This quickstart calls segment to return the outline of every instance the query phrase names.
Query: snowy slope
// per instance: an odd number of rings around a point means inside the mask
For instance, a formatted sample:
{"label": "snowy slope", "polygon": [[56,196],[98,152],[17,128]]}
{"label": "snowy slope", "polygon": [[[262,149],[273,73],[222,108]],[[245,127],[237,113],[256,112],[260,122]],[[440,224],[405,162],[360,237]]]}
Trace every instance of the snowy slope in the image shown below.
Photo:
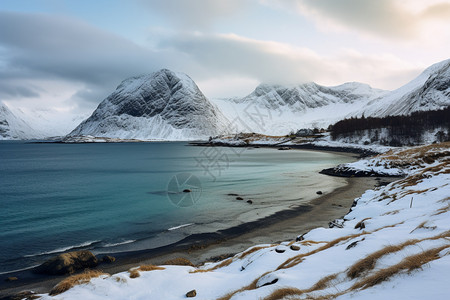
{"label": "snowy slope", "polygon": [[185,299],[187,291],[196,290],[196,299],[203,300],[218,299],[222,300],[255,299],[269,300],[280,299],[432,299],[441,300],[448,299],[450,288],[448,281],[450,274],[450,167],[448,163],[450,143],[397,150],[372,159],[362,161],[351,166],[364,169],[375,165],[396,172],[400,169],[407,177],[382,187],[367,191],[354,201],[354,206],[344,219],[335,220],[332,228],[317,228],[290,241],[255,246],[224,261],[206,264],[198,268],[186,266],[164,266],[126,272],[89,279],[61,294],[53,297],[42,295],[42,299],[181,299]]}
{"label": "snowy slope", "polygon": [[450,105],[450,59],[435,64],[429,67],[416,78],[407,84],[396,90],[395,90],[384,96],[369,102],[363,112],[368,116],[382,117],[389,115],[406,115],[416,111],[422,111],[435,110]]}
{"label": "snowy slope", "polygon": [[38,131],[33,128],[25,121],[21,118],[12,113],[6,105],[0,103],[0,140],[18,140],[35,139],[44,138],[44,134]]}
{"label": "snowy slope", "polygon": [[224,113],[241,131],[248,132],[255,132],[273,135],[286,134],[290,131],[302,128],[325,127],[348,116],[351,111],[362,110],[368,102],[387,94],[387,91],[371,88],[369,85],[353,82],[331,87],[327,87],[312,83],[308,83],[293,87],[287,87],[276,85],[261,84],[249,95],[241,99],[215,99],[214,101]]}
{"label": "snowy slope", "polygon": [[129,78],[121,83],[114,92],[101,103],[91,116],[71,132],[69,136],[81,136],[88,135],[102,137],[149,140],[153,139],[178,140],[204,139],[225,132],[229,122],[216,107],[204,96],[190,77],[182,73],[177,73],[164,69],[152,74]]}

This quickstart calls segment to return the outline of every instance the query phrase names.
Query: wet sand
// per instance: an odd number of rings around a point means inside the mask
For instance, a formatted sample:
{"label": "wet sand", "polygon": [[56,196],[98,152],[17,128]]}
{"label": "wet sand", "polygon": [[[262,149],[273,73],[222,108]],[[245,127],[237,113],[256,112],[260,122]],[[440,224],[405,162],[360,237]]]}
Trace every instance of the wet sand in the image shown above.
{"label": "wet sand", "polygon": [[[150,250],[113,254],[117,259],[113,264],[101,264],[97,268],[111,274],[125,271],[140,264],[162,264],[169,259],[179,257],[187,258],[195,264],[199,265],[205,262],[215,260],[219,257],[224,258],[258,244],[267,244],[293,240],[299,235],[318,227],[328,227],[328,222],[344,216],[349,210],[354,199],[362,195],[366,190],[375,188],[379,181],[372,177],[364,178],[346,178],[347,184],[329,193],[325,193],[307,204],[288,210],[282,211],[263,219],[253,222],[243,224],[239,226],[213,233],[193,235],[173,245]],[[36,275],[27,270],[13,274],[20,279],[13,282],[6,282],[2,280],[0,284],[0,297],[15,294],[25,290],[30,290],[40,293],[46,293],[65,276],[56,276]],[[394,178],[383,178],[383,181],[394,181]],[[4,277],[13,275],[9,274]]]}

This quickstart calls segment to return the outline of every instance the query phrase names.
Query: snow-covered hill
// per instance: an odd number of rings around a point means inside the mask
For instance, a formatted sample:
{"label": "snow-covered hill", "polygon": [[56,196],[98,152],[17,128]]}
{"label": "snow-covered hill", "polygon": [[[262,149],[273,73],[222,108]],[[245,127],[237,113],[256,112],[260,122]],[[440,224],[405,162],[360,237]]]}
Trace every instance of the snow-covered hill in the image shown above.
{"label": "snow-covered hill", "polygon": [[0,103],[0,140],[18,140],[35,139],[42,138],[45,136],[40,132],[31,127],[28,123],[21,118],[12,113],[10,109],[4,104]]}
{"label": "snow-covered hill", "polygon": [[190,77],[182,73],[177,73],[164,69],[154,73],[127,79],[120,84],[115,91],[102,102],[89,118],[72,131],[69,136],[81,136],[88,135],[100,137],[149,140],[155,139],[174,140],[184,140],[203,139],[225,132],[229,122],[216,107],[202,93]]}

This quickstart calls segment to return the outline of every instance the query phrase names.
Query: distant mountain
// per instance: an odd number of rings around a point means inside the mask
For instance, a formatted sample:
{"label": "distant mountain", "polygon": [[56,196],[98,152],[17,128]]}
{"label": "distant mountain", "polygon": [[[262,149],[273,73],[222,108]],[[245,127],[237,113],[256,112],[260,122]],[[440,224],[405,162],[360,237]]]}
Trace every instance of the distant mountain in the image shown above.
{"label": "distant mountain", "polygon": [[34,129],[25,121],[21,118],[12,113],[10,109],[4,104],[0,103],[0,140],[19,140],[34,139],[43,138],[42,134]]}
{"label": "distant mountain", "polygon": [[243,98],[221,99],[213,100],[230,120],[239,119],[239,122],[234,122],[241,131],[262,133],[276,135],[303,128],[319,127],[326,128],[330,125],[346,118],[363,116],[381,117],[399,115],[407,115],[417,111],[423,111],[436,110],[450,105],[450,59],[431,66],[415,79],[398,89],[390,92],[372,88],[365,84],[354,82],[332,87],[327,87],[312,83],[308,83],[292,87],[262,84],[257,87],[254,92]]}
{"label": "distant mountain", "polygon": [[70,133],[68,137],[92,135],[90,136],[130,139],[140,139],[149,140],[153,139],[176,140],[183,140],[204,139],[210,136],[220,134],[225,132],[229,122],[217,108],[205,97],[191,78],[185,74],[164,69],[154,73],[130,78],[123,81],[112,94],[103,101],[88,119],[83,122]]}
{"label": "distant mountain", "polygon": [[279,85],[273,85],[261,84],[249,95],[241,99],[233,99],[237,103],[250,103],[265,107],[269,109],[275,110],[286,107],[295,112],[306,112],[307,110],[340,103],[352,104],[358,101],[372,99],[385,95],[388,92],[381,90],[372,88],[366,84],[354,82],[348,83],[333,87],[322,86],[312,82],[292,87],[287,87]]}
{"label": "distant mountain", "polygon": [[216,99],[215,102],[229,119],[238,116],[240,121],[236,122],[241,131],[248,132],[255,132],[276,135],[286,134],[290,131],[302,128],[325,127],[346,117],[352,112],[363,110],[367,102],[385,96],[389,91],[375,89],[364,83],[351,82],[332,87],[321,86],[315,83],[308,83],[290,87],[262,84],[257,87],[254,92],[241,99]]}

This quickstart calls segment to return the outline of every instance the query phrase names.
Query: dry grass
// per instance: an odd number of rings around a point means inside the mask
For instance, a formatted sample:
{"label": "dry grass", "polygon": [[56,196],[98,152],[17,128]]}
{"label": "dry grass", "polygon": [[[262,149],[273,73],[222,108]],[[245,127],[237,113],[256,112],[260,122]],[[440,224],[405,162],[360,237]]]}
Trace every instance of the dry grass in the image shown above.
{"label": "dry grass", "polygon": [[363,288],[361,289],[365,289],[376,285],[389,279],[393,276],[403,271],[407,271],[410,272],[417,269],[421,268],[423,265],[440,258],[439,253],[443,250],[450,247],[450,245],[446,245],[440,247],[428,250],[421,253],[409,256],[404,259],[399,263],[390,267],[377,271],[376,273],[361,280],[355,283],[351,288],[353,290]]}
{"label": "dry grass", "polygon": [[159,270],[163,270],[166,268],[162,267],[153,265],[143,265],[139,266],[138,270],[143,271],[150,271]]}
{"label": "dry grass", "polygon": [[137,268],[134,268],[127,271],[130,273],[129,277],[132,278],[136,278],[140,277],[140,272],[138,271],[150,271],[159,270],[163,270],[166,268],[162,267],[153,265],[142,265]]}
{"label": "dry grass", "polygon": [[442,233],[433,237],[421,239],[412,239],[398,245],[391,245],[377,251],[371,254],[352,265],[347,272],[347,276],[352,279],[354,279],[361,276],[361,274],[366,273],[374,268],[377,261],[380,258],[391,253],[397,252],[403,249],[408,246],[414,245],[420,242],[427,240],[435,240],[443,238],[447,238],[450,237],[450,231],[446,231]]}
{"label": "dry grass", "polygon": [[399,151],[397,150],[391,150],[383,154],[376,156],[384,161],[388,161],[391,166],[396,167],[415,166],[419,166],[425,163],[430,164],[436,161],[450,156],[450,151],[447,150],[450,148],[450,142],[446,142],[442,143],[423,146],[415,147]]}
{"label": "dry grass", "polygon": [[[302,290],[295,288],[290,287],[282,288],[276,290],[263,300],[274,300],[283,299],[289,296],[300,296],[304,294],[324,289],[329,287],[329,283],[337,278],[338,274],[332,274],[321,279],[310,288],[305,290]],[[328,295],[324,296],[320,296],[319,298],[312,298],[308,296],[306,299],[332,299],[333,297],[337,297],[337,295]]]}
{"label": "dry grass", "polygon": [[354,229],[363,229],[365,228],[365,224],[363,228],[363,225],[366,220],[372,219],[369,216],[369,218],[365,218],[359,222],[355,225]]}
{"label": "dry grass", "polygon": [[262,249],[265,249],[269,247],[267,246],[257,246],[259,247],[254,247],[242,253],[242,254],[237,258],[242,259],[249,255]]}
{"label": "dry grass", "polygon": [[194,264],[189,260],[185,258],[179,257],[177,258],[171,259],[164,262],[163,265],[171,265],[186,266],[190,266],[194,267]]}
{"label": "dry grass", "polygon": [[437,210],[436,213],[435,213],[431,216],[434,216],[442,214],[448,212],[450,209],[450,204],[447,204],[447,205]]}
{"label": "dry grass", "polygon": [[138,269],[133,269],[128,271],[130,275],[128,276],[131,278],[136,278],[140,277],[140,271],[139,273]]}
{"label": "dry grass", "polygon": [[100,270],[86,270],[85,272],[68,277],[59,283],[50,291],[49,295],[52,296],[60,294],[68,290],[77,285],[81,284],[85,284],[89,282],[93,278],[100,277],[98,276],[105,275],[109,275],[110,274],[104,273]]}
{"label": "dry grass", "polygon": [[410,232],[410,234],[419,229],[434,230],[438,227],[434,226],[426,226],[427,222],[428,221],[423,221],[425,222],[420,223],[417,227]]}
{"label": "dry grass", "polygon": [[213,271],[218,269],[229,265],[234,261],[233,258],[229,258],[209,269],[199,269],[189,272],[192,273],[203,273]]}
{"label": "dry grass", "polygon": [[304,257],[306,257],[325,250],[332,247],[341,242],[350,240],[351,239],[358,237],[364,234],[368,234],[366,232],[362,232],[362,233],[345,236],[341,237],[329,242],[326,244],[314,250],[307,253],[301,254],[298,255],[290,258],[281,264],[276,270],[290,268],[302,262]]}
{"label": "dry grass", "polygon": [[277,300],[286,298],[288,296],[299,296],[305,293],[303,290],[298,289],[290,287],[285,287],[287,288],[282,288],[278,289],[273,292],[268,296],[263,299],[266,300]]}
{"label": "dry grass", "polygon": [[409,240],[399,245],[394,245],[388,246],[375,252],[360,260],[350,267],[347,272],[347,276],[352,279],[359,277],[360,275],[373,269],[378,259],[388,254],[399,251],[406,247],[420,242],[420,240],[414,240]]}
{"label": "dry grass", "polygon": [[399,213],[399,210],[395,210],[393,211],[387,212],[381,215],[382,216],[390,215],[394,215]]}
{"label": "dry grass", "polygon": [[267,272],[265,273],[248,285],[241,288],[235,291],[229,293],[217,299],[218,300],[229,300],[236,294],[245,291],[249,290],[253,290],[257,288],[257,284],[258,280],[269,273],[271,272]]}

